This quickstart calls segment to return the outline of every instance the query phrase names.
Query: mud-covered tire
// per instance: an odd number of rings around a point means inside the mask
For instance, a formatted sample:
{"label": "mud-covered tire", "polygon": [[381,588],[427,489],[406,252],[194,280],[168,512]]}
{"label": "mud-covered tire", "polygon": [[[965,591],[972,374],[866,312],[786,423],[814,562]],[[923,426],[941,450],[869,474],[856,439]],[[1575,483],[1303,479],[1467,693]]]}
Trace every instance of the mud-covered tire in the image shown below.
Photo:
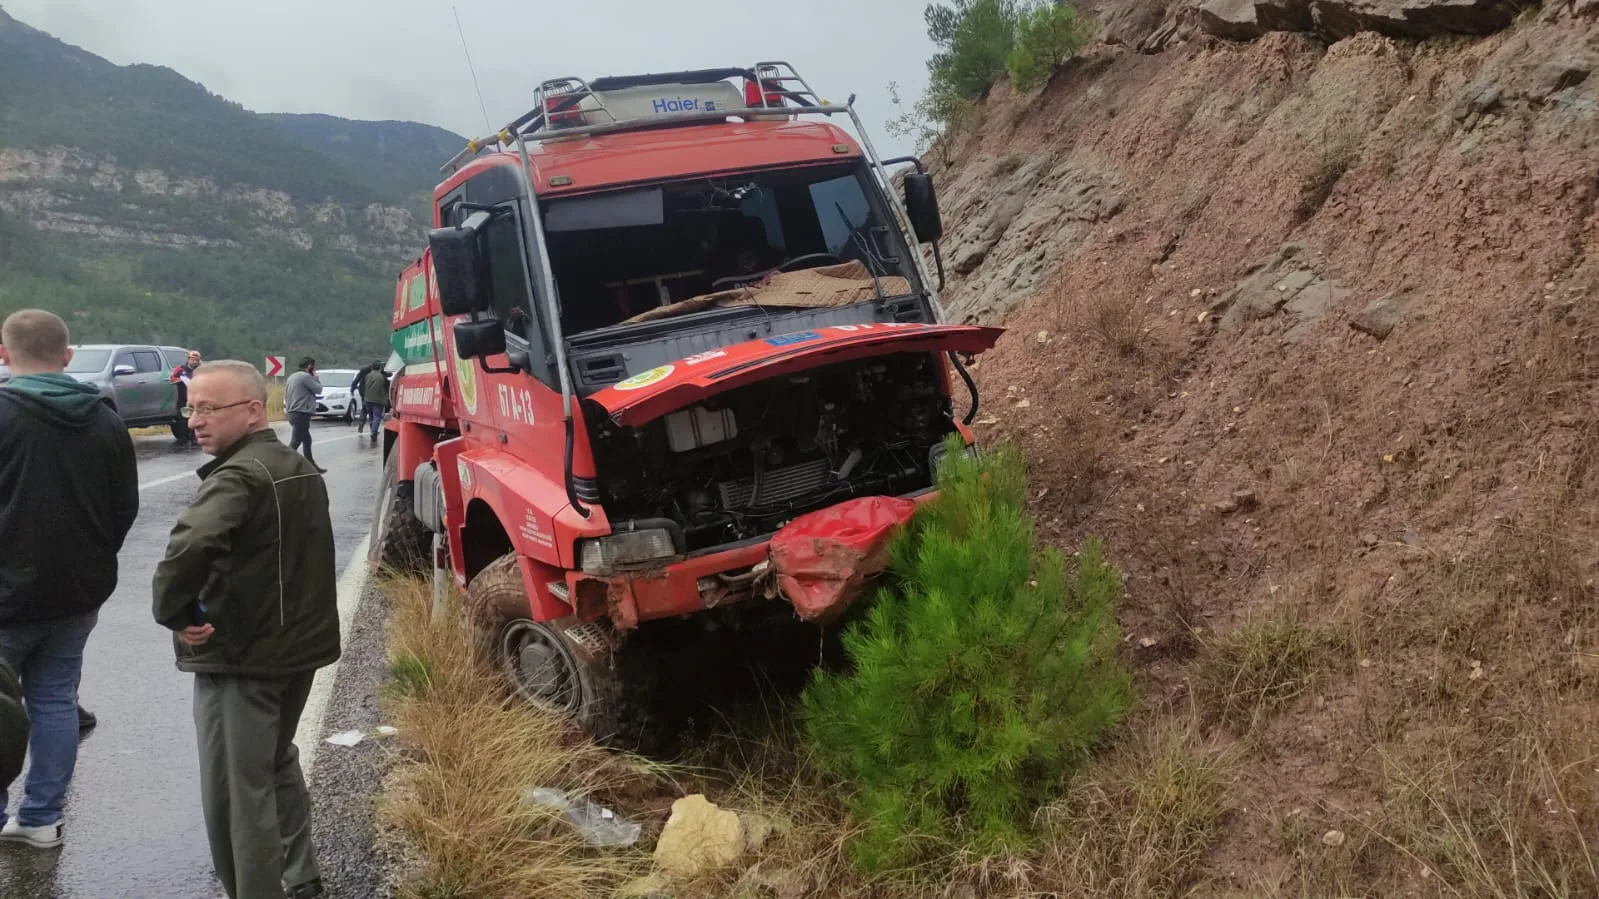
{"label": "mud-covered tire", "polygon": [[631,745],[639,740],[644,724],[643,710],[623,688],[641,686],[625,683],[616,636],[604,621],[584,623],[574,617],[540,623],[530,619],[530,602],[515,554],[510,552],[486,566],[467,585],[465,610],[479,649],[522,701],[545,712],[566,718],[595,740],[615,745]]}
{"label": "mud-covered tire", "polygon": [[399,574],[420,575],[431,571],[431,534],[415,515],[413,503],[414,482],[399,480],[398,464],[399,452],[395,449],[389,453],[380,482],[370,537],[368,562],[375,569],[385,569]]}

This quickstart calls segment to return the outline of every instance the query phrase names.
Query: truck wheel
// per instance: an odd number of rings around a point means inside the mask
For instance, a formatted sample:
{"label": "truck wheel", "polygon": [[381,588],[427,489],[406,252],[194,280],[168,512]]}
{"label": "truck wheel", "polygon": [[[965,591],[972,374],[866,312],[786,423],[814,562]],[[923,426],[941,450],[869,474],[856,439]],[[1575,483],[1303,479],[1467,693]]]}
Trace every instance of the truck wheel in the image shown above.
{"label": "truck wheel", "polygon": [[427,573],[432,567],[430,556],[431,534],[415,516],[413,504],[414,482],[400,481],[398,475],[398,449],[391,451],[385,464],[370,534],[369,564],[376,568],[387,569],[400,574],[418,575]]}
{"label": "truck wheel", "polygon": [[467,585],[466,610],[481,647],[498,672],[506,676],[516,695],[538,710],[572,720],[595,740],[613,742],[637,736],[639,716],[631,714],[622,700],[622,678],[612,636],[606,623],[581,623],[576,617],[541,623],[530,620],[528,595],[515,554],[510,552],[487,566]]}

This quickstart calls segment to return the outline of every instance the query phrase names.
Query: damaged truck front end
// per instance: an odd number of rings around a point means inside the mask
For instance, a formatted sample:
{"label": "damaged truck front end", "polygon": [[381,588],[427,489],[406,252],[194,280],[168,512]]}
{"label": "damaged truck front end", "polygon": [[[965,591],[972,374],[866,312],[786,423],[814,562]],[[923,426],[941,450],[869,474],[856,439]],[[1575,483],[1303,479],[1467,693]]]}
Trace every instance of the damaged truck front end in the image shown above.
{"label": "damaged truck front end", "polygon": [[955,418],[947,359],[950,354],[975,354],[990,347],[1000,332],[982,327],[894,324],[837,326],[738,345],[665,366],[598,393],[585,402],[600,497],[614,533],[579,545],[581,570],[570,575],[570,588],[577,597],[596,597],[603,582],[606,615],[623,630],[651,618],[686,614],[755,596],[788,598],[803,621],[828,621],[857,597],[862,578],[876,570],[881,546],[931,492],[947,438],[957,433],[968,444],[971,436]]}

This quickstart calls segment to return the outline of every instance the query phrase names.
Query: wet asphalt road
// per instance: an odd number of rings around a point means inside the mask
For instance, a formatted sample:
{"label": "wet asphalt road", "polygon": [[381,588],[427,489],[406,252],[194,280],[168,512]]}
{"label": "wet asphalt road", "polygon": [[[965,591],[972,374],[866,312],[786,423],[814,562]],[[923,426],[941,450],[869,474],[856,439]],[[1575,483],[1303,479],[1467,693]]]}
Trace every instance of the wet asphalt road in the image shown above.
{"label": "wet asphalt road", "polygon": [[[66,809],[65,843],[61,849],[42,851],[19,845],[0,844],[0,897],[7,899],[118,899],[122,897],[166,897],[170,899],[214,899],[222,893],[212,873],[199,804],[195,742],[191,712],[192,678],[175,670],[170,636],[151,620],[149,586],[174,519],[194,494],[199,481],[191,472],[208,458],[198,451],[174,452],[170,437],[136,439],[141,489],[141,512],[120,555],[120,587],[103,608],[87,646],[79,699],[100,721],[83,741]],[[378,450],[346,424],[315,424],[313,452],[327,470],[339,572],[347,571],[367,534],[381,468]],[[332,715],[351,700],[339,697],[342,685],[328,701],[330,727],[343,726]],[[21,777],[10,789],[13,810],[23,790]],[[312,771],[313,793],[323,777]]]}

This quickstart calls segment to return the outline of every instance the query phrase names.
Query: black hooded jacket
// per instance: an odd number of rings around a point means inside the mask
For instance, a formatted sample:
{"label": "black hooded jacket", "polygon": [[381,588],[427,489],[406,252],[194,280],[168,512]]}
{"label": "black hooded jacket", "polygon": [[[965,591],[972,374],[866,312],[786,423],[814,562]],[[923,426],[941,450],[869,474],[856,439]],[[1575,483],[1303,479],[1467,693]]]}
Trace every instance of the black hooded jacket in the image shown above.
{"label": "black hooded jacket", "polygon": [[100,400],[96,389],[61,374],[17,376],[0,389],[0,627],[58,619],[96,610],[110,597],[117,583],[117,554],[138,513],[139,497],[136,462],[131,439],[122,420]]}

